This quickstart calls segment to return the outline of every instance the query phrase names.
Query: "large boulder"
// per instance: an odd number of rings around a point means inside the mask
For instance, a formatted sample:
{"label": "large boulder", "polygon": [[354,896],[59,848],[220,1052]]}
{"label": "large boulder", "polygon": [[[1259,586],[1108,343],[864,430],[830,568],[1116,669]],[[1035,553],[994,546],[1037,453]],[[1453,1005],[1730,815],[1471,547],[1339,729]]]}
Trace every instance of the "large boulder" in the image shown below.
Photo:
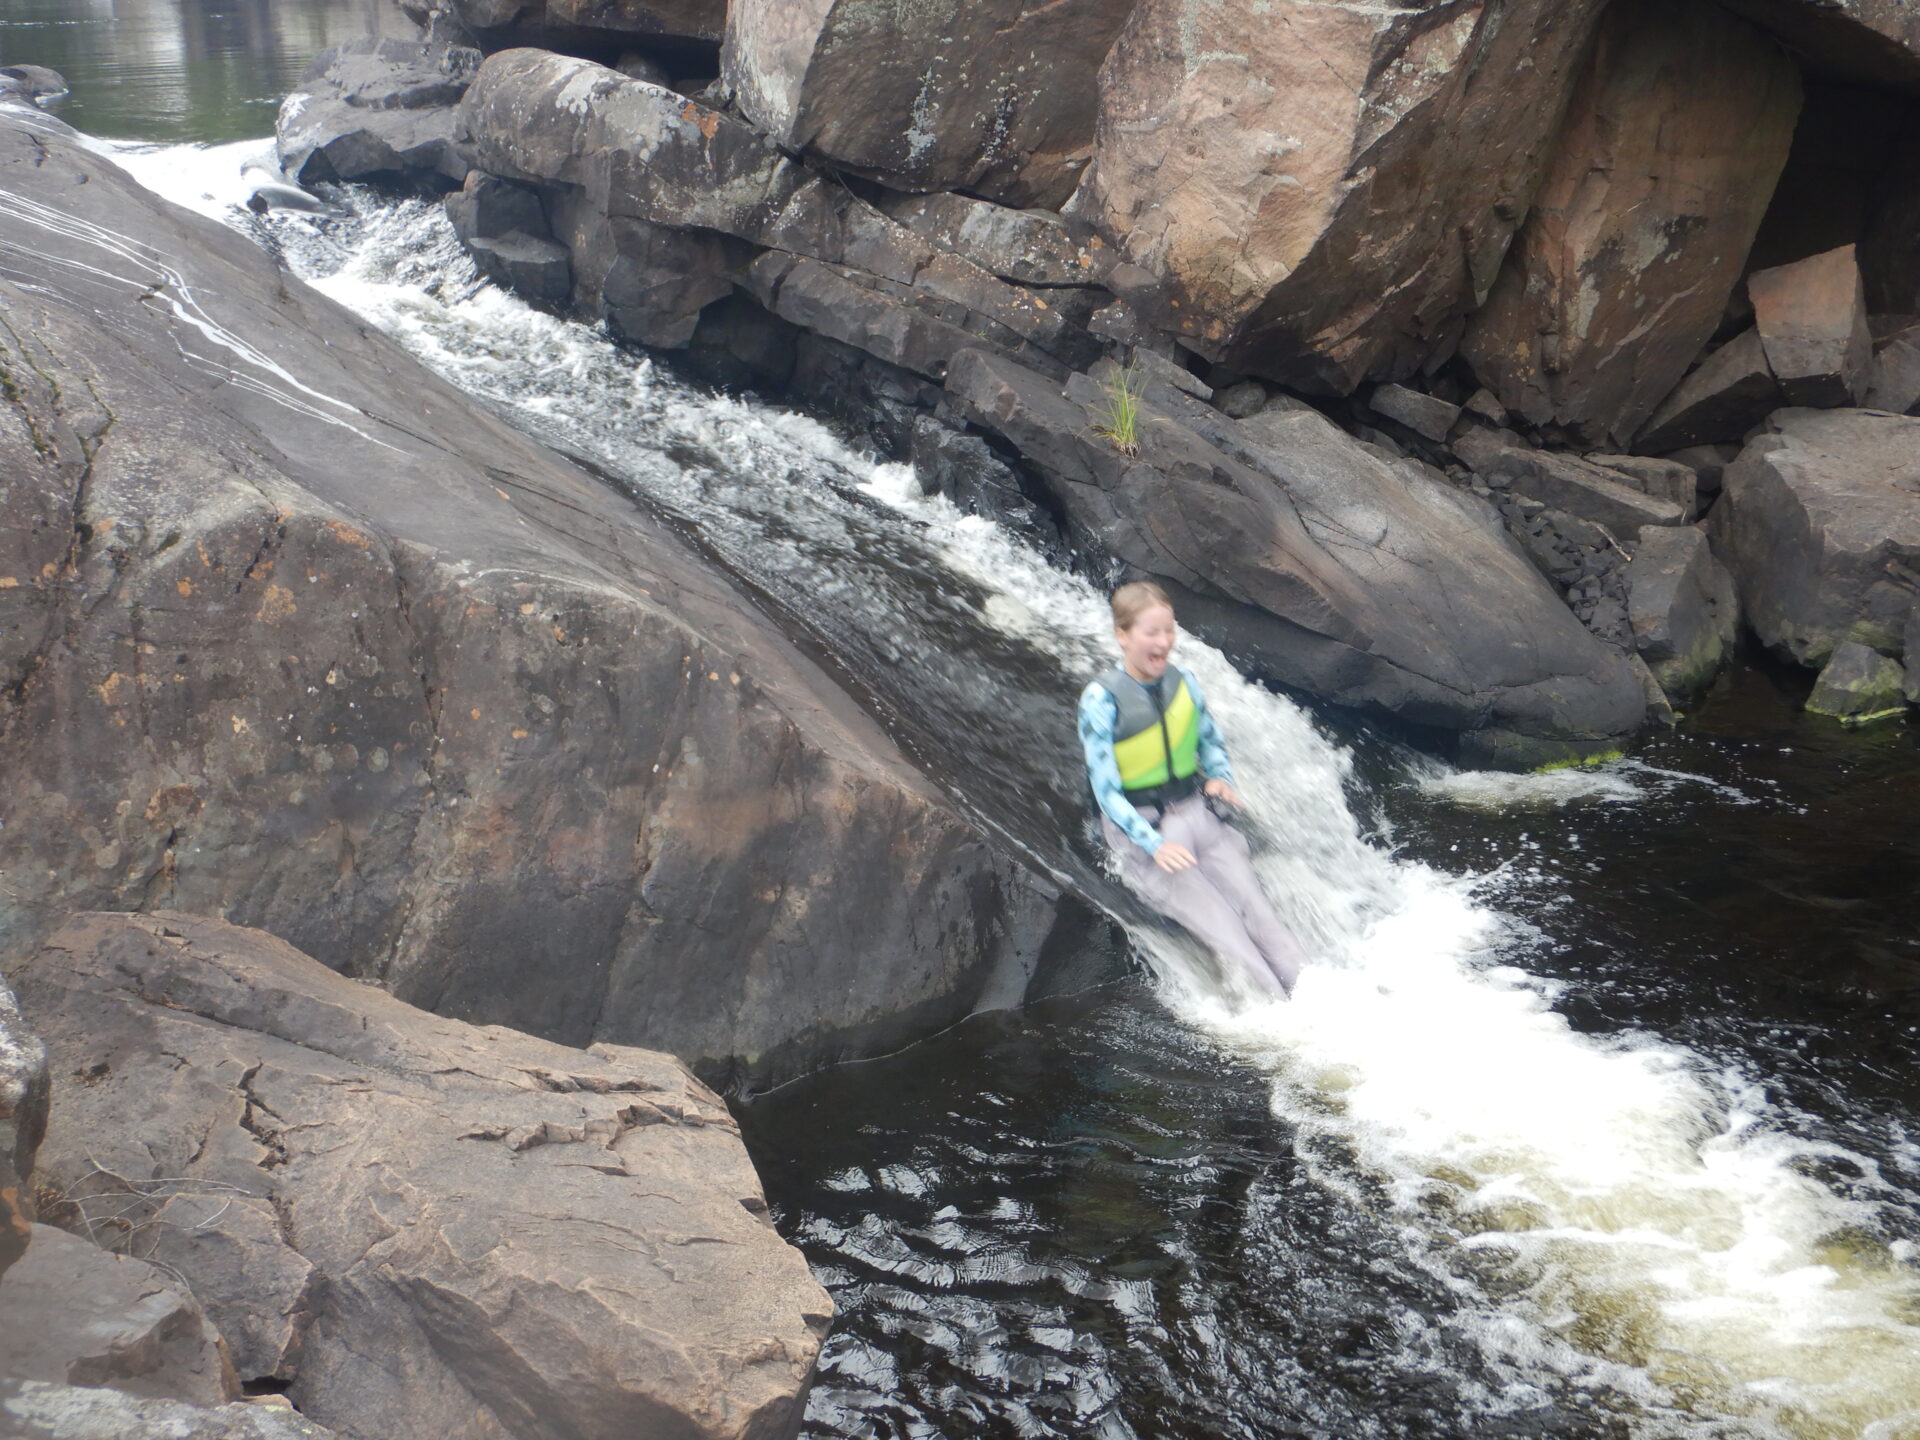
{"label": "large boulder", "polygon": [[277,146],[282,170],[299,183],[427,176],[458,186],[471,168],[456,107],[482,61],[478,49],[388,38],[362,38],[321,53],[302,76],[299,87],[283,101],[277,123]]}
{"label": "large boulder", "polygon": [[1757,330],[1788,406],[1844,407],[1865,396],[1870,379],[1873,354],[1863,282],[1852,244],[1822,254],[1756,273],[1748,281]]}
{"label": "large boulder", "polygon": [[838,168],[908,191],[964,190],[1014,205],[1059,206],[1076,187],[1091,150],[1101,61],[1134,0],[944,0],[908,5],[876,5],[864,0],[731,0],[722,72],[742,112],[785,147],[810,152]]}
{"label": "large boulder", "polygon": [[[285,1377],[292,1400],[317,1422],[359,1437],[454,1435],[467,1440],[613,1440],[637,1433],[756,1440],[792,1426],[832,1310],[801,1256],[776,1235],[736,1126],[721,1101],[666,1055],[606,1045],[583,1051],[433,1016],[338,974],[263,933],[164,912],[148,916],[79,915],[14,972],[15,982],[45,1026],[56,1072],[84,1080],[58,1087],[42,1165],[88,1219],[110,1207],[141,1252],[185,1231],[221,1233],[247,1200],[276,1217],[275,1243],[316,1273]],[[237,1314],[263,1301],[240,1270],[204,1264],[185,1242],[169,1248],[170,1264],[211,1307]]]}
{"label": "large boulder", "polygon": [[1765,346],[1757,329],[1748,329],[1709,354],[1661,404],[1636,437],[1634,447],[1644,453],[1657,454],[1702,445],[1739,442],[1783,404],[1782,391],[1767,358]]}
{"label": "large boulder", "polygon": [[1783,39],[1819,72],[1874,86],[1920,92],[1920,14],[1908,0],[1724,0],[1730,9],[1745,15]]}
{"label": "large boulder", "polygon": [[[146,1397],[217,1406],[238,1398],[239,1384],[220,1337],[196,1299],[177,1277],[134,1255],[113,1253],[89,1240],[46,1225],[35,1225],[25,1255],[0,1278],[0,1362],[8,1379],[81,1386],[104,1386]],[[100,1213],[117,1217],[105,1227],[117,1240],[143,1242],[137,1219],[120,1214],[128,1208],[124,1194]],[[68,1172],[63,1182],[89,1183]]]}
{"label": "large boulder", "polygon": [[68,1386],[0,1377],[0,1432],[13,1440],[314,1440],[336,1440],[334,1433],[310,1422],[285,1406],[241,1403],[206,1408],[179,1401],[146,1399],[117,1390]]}
{"label": "large boulder", "polygon": [[1692,527],[1649,527],[1641,529],[1628,572],[1628,614],[1635,647],[1669,699],[1679,704],[1701,692],[1733,653],[1739,625],[1738,597],[1731,576],[1714,556],[1704,533]]}
{"label": "large boulder", "polygon": [[45,1047],[25,1023],[11,990],[0,980],[0,1277],[27,1250],[35,1211],[31,1187],[34,1159],[44,1134],[50,1093]]}
{"label": "large boulder", "polygon": [[1723,476],[1724,494],[1708,520],[1715,551],[1734,575],[1748,621],[1764,643],[1803,665],[1821,666],[1836,647],[1851,640],[1891,654],[1902,652],[1904,628],[1920,577],[1920,420],[1870,411],[1789,409],[1777,413]]}
{"label": "large boulder", "polygon": [[1644,719],[1644,693],[1622,654],[1588,634],[1480,502],[1408,465],[1383,462],[1312,410],[1273,408],[1241,424],[1169,387],[1151,386],[1142,405],[1137,455],[1129,456],[1095,433],[1111,386],[1078,374],[1063,388],[1000,357],[976,349],[959,356],[946,381],[950,397],[974,422],[1003,436],[1040,478],[1075,538],[1174,588],[1183,620],[1276,680],[1334,701],[1468,734],[1469,749],[1532,763],[1615,745]]}
{"label": "large boulder", "polygon": [[1462,349],[1479,377],[1512,413],[1590,444],[1626,443],[1677,383],[1721,320],[1788,154],[1802,97],[1797,68],[1766,37],[1703,0],[1616,0],[1603,21],[1539,193],[1485,305],[1472,320]]}
{"label": "large boulder", "polygon": [[1808,711],[1835,718],[1849,724],[1864,724],[1904,715],[1906,707],[1907,676],[1900,662],[1867,646],[1851,641],[1839,645],[1822,668],[1806,706]]}
{"label": "large boulder", "polygon": [[1313,0],[1139,0],[1106,62],[1093,173],[1070,210],[1105,227],[1127,261],[1111,279],[1156,324],[1208,358],[1299,388],[1347,393],[1366,378],[1403,379],[1424,361],[1450,353],[1465,318],[1484,299],[1531,201],[1601,6],[1598,0],[1436,0],[1413,6],[1323,4]]}
{"label": "large boulder", "polygon": [[73,909],[182,907],[272,929],[328,963],[439,1010],[583,1044],[599,1038],[671,1050],[729,1083],[768,1083],[826,1061],[893,1047],[957,1020],[1030,969],[1055,924],[1057,894],[959,819],[878,725],[721,574],[611,489],[489,415],[345,310],[292,280],[242,235],[161,202],[99,155],[0,120],[0,239],[17,257],[0,281],[0,359],[11,378],[0,417],[0,664],[14,680],[0,696],[9,811],[0,839],[0,953],[23,953]]}

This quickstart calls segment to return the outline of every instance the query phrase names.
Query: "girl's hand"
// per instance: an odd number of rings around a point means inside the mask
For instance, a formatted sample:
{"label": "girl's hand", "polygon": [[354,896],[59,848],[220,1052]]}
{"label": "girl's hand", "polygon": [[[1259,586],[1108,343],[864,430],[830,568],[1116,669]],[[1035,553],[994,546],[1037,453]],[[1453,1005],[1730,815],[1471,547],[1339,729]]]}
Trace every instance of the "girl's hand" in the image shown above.
{"label": "girl's hand", "polygon": [[1164,841],[1155,853],[1154,858],[1155,864],[1161,869],[1169,873],[1176,873],[1192,868],[1198,863],[1192,851],[1176,842]]}
{"label": "girl's hand", "polygon": [[1245,808],[1245,802],[1233,786],[1224,780],[1215,778],[1207,781],[1203,788],[1204,794],[1212,798],[1221,800],[1237,809]]}

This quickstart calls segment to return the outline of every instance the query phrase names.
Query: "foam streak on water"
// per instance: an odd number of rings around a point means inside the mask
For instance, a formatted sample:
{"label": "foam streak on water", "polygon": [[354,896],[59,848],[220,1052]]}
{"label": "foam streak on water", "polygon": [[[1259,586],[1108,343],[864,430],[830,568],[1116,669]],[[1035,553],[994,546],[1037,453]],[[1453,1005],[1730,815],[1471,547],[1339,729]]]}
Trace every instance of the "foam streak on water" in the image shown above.
{"label": "foam streak on water", "polygon": [[[1498,912],[1490,886],[1402,861],[1360,830],[1348,801],[1349,761],[1297,706],[1245,682],[1218,653],[1187,639],[1178,653],[1211,698],[1251,804],[1267,888],[1316,956],[1291,1005],[1254,1005],[1204,957],[1150,928],[1138,932],[1169,1006],[1272,1075],[1272,1103],[1326,1184],[1390,1215],[1463,1302],[1464,1323],[1509,1388],[1496,1406],[1576,1385],[1606,1391],[1642,1436],[1920,1437],[1920,1283],[1908,1241],[1918,1198],[1881,1179],[1870,1160],[1796,1137],[1793,1119],[1769,1104],[1761,1077],[1726,1071],[1651,1034],[1599,1039],[1574,1033],[1519,964],[1539,938]],[[858,649],[854,669],[896,670],[944,704],[966,704],[966,685],[988,690],[982,718],[1035,688],[1064,733],[1074,690],[1107,655],[1109,627],[1102,597],[988,524],[921,495],[908,472],[855,455],[810,419],[688,388],[585,328],[541,315],[473,279],[437,214],[417,205],[370,209],[363,223],[326,242],[303,219],[276,223],[295,266],[446,376],[536,433],[587,453],[656,505],[691,522],[732,569],[752,576],[830,645]],[[1470,804],[1622,802],[1690,778],[1625,765],[1609,772],[1520,784],[1423,768],[1410,778]],[[1060,873],[1073,867],[1039,821],[949,778],[969,802]],[[1022,788],[1069,796],[1077,785],[1064,744],[1047,740]],[[966,646],[954,673],[926,652]]]}

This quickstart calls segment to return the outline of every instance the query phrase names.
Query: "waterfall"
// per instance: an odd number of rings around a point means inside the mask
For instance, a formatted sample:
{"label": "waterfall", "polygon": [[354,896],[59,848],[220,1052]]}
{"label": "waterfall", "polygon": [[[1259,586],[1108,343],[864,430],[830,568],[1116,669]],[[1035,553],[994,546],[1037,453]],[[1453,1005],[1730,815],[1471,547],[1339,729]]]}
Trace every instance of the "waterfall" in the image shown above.
{"label": "waterfall", "polygon": [[[1460,1298],[1465,1323],[1515,1403],[1553,1387],[1582,1389],[1619,1406],[1636,1436],[1920,1437],[1920,1198],[1867,1156],[1822,1140],[1767,1096],[1765,1079],[1647,1033],[1581,1035],[1554,1009],[1555,989],[1524,968],[1541,935],[1502,910],[1503,887],[1537,883],[1511,873],[1451,874],[1401,857],[1356,817],[1352,760],[1299,705],[1246,681],[1218,652],[1187,636],[1175,654],[1207,691],[1248,801],[1262,879],[1314,958],[1291,1003],[1257,1003],[1195,947],[1123,910],[1168,1008],[1271,1078],[1271,1103],[1321,1183],[1390,1218],[1413,1253]],[[987,521],[922,494],[910,471],[855,453],[818,422],[756,401],[709,394],[581,325],[539,313],[477,279],[436,206],[361,197],[352,223],[275,218],[269,233],[299,274],[403,343],[433,369],[536,436],[589,460],[652,511],[682,528],[841,664],[898,736],[981,824],[1066,883],[1110,897],[1074,757],[1072,703],[1112,650],[1105,597]],[[1631,805],[1643,784],[1672,782],[1644,766],[1538,780],[1462,776],[1427,761],[1407,761],[1408,782],[1488,803],[1580,793]],[[234,223],[259,227],[233,209],[228,174],[246,147],[133,152],[125,158],[147,183]],[[940,739],[963,728],[979,764],[955,765]]]}

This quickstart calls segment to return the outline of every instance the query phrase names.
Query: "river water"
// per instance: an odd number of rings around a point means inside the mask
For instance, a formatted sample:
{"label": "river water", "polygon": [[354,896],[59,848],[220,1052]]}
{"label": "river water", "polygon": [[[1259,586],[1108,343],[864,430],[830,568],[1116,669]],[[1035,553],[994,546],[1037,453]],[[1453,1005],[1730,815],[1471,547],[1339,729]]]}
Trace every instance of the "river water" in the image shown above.
{"label": "river water", "polygon": [[[1189,639],[1180,653],[1209,691],[1253,806],[1264,880],[1317,957],[1291,1006],[1252,1005],[1199,954],[1138,924],[1139,975],[1095,994],[974,1020],[903,1055],[815,1077],[743,1105],[741,1114],[783,1230],[803,1247],[842,1308],[808,1409],[811,1437],[1196,1436],[1920,1438],[1920,1150],[1912,1058],[1920,1010],[1920,744],[1904,722],[1853,733],[1802,716],[1803,678],[1753,662],[1731,672],[1681,729],[1604,770],[1518,778],[1454,772],[1368,727],[1247,685],[1218,654]],[[1074,693],[1105,651],[1100,592],[800,416],[684,383],[666,367],[478,284],[433,207],[354,194],[352,219],[255,223],[235,210],[239,147],[123,152],[148,183],[275,244],[294,268],[516,423],[579,454],[751,584],[805,641],[837,657],[856,689],[974,817],[1037,864],[1136,919],[1104,873],[1080,803],[1069,718]],[[992,764],[950,772],[939,739],[976,733]]]}

